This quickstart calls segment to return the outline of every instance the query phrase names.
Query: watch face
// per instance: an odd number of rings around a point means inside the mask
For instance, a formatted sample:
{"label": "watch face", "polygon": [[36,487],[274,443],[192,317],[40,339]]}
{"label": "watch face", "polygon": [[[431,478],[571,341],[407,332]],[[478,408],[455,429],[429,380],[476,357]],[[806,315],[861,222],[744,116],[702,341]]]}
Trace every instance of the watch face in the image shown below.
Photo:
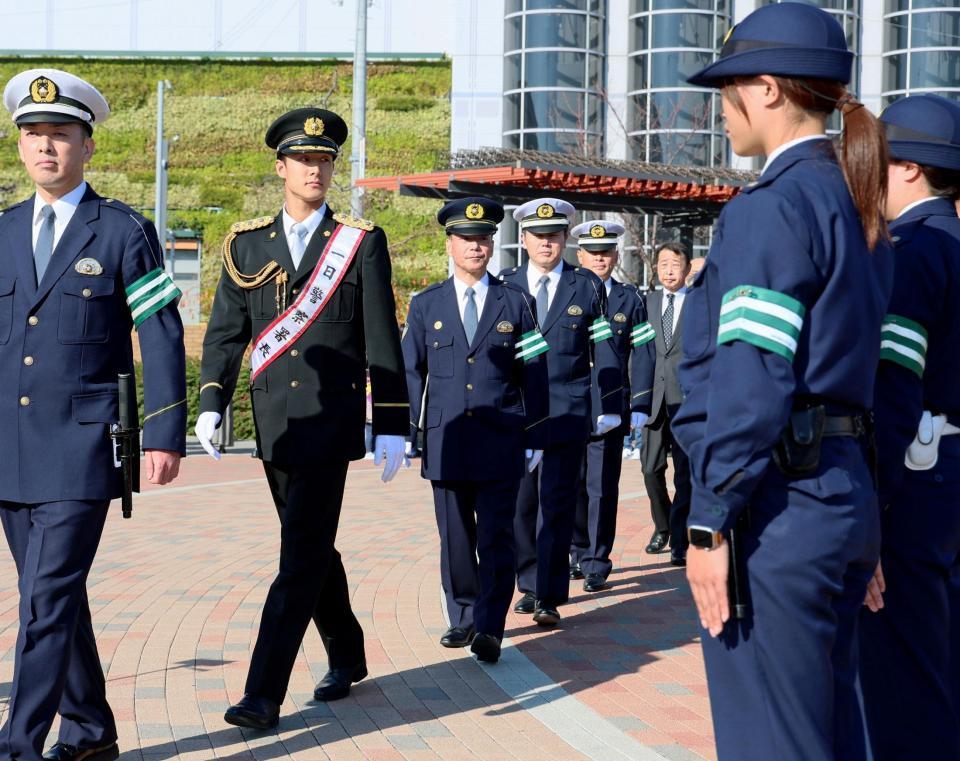
{"label": "watch face", "polygon": [[714,538],[714,534],[711,530],[700,528],[689,528],[689,540],[692,545],[703,548],[711,548],[715,545]]}

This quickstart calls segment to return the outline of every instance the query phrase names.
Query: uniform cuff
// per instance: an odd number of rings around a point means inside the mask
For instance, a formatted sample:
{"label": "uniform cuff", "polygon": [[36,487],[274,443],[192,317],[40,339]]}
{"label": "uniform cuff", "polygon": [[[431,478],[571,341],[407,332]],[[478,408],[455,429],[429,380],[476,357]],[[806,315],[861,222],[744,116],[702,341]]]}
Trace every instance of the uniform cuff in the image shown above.
{"label": "uniform cuff", "polygon": [[691,506],[687,524],[706,527],[716,531],[726,532],[734,523],[739,510],[734,511],[731,505],[725,504],[724,500],[711,490],[701,486],[692,485]]}

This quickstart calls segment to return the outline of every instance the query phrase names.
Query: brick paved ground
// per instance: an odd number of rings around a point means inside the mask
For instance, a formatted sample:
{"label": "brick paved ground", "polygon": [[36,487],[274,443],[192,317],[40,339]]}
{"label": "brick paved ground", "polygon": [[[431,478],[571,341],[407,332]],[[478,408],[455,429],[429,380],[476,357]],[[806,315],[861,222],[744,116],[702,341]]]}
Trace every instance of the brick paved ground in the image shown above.
{"label": "brick paved ground", "polygon": [[[133,521],[124,521],[112,510],[89,584],[91,607],[125,761],[236,759],[631,759],[714,759],[705,679],[690,599],[681,570],[670,567],[667,555],[649,556],[642,551],[650,536],[649,508],[637,462],[625,462],[612,589],[593,595],[584,594],[576,581],[561,629],[544,631],[512,612],[506,626],[510,646],[497,666],[481,666],[464,650],[445,650],[436,642],[445,628],[439,588],[438,542],[428,488],[415,467],[384,486],[370,462],[355,463],[350,471],[338,542],[352,586],[354,607],[365,630],[370,678],[358,685],[348,699],[326,705],[311,701],[312,687],[327,668],[318,635],[311,629],[296,667],[278,732],[244,732],[221,721],[225,707],[240,697],[263,600],[277,562],[278,530],[258,461],[235,454],[217,463],[205,457],[189,457],[175,486],[148,490],[137,499]],[[0,557],[0,719],[4,713],[11,675],[17,599],[14,567],[4,551]]]}

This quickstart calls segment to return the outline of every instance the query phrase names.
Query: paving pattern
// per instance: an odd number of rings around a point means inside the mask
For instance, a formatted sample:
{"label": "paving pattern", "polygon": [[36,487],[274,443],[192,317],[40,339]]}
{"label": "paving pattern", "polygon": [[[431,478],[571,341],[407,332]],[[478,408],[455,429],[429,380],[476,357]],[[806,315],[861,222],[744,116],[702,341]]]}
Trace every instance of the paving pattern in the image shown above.
{"label": "paving pattern", "polygon": [[[553,632],[540,629],[528,617],[509,614],[504,656],[496,666],[479,665],[466,650],[443,649],[437,641],[446,627],[439,585],[437,534],[429,488],[414,466],[385,486],[370,461],[351,465],[338,543],[352,587],[353,606],[365,631],[370,676],[346,700],[325,704],[312,701],[312,689],[327,667],[317,632],[309,631],[298,659],[277,732],[254,732],[231,727],[221,720],[224,709],[241,696],[262,603],[275,570],[279,539],[275,516],[259,462],[241,453],[216,462],[206,457],[188,457],[174,486],[146,489],[136,500],[133,521],[112,510],[88,589],[124,761],[239,759],[483,759],[672,759],[715,759],[704,671],[692,604],[682,571],[668,565],[669,554],[650,557],[643,552],[650,535],[649,509],[638,462],[625,461],[612,588],[590,596],[572,581],[570,604],[562,608],[563,624]],[[5,712],[17,626],[16,574],[7,552],[0,553],[0,720]]]}

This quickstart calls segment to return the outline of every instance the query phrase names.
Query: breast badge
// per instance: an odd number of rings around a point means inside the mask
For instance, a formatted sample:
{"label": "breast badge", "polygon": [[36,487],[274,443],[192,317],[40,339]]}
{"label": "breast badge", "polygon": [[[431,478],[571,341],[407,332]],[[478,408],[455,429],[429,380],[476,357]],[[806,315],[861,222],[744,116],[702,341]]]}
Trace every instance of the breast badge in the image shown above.
{"label": "breast badge", "polygon": [[614,321],[620,323],[625,323],[627,319],[625,313],[616,313],[613,318]]}
{"label": "breast badge", "polygon": [[577,305],[571,305],[567,310],[567,314],[573,316],[579,316],[583,314],[582,308]]}
{"label": "breast badge", "polygon": [[102,274],[103,268],[101,264],[96,260],[92,258],[82,258],[75,265],[75,271],[79,274],[83,275],[96,276]]}
{"label": "breast badge", "polygon": [[499,333],[512,333],[514,329],[513,324],[508,321],[502,321],[497,324],[496,329]]}

